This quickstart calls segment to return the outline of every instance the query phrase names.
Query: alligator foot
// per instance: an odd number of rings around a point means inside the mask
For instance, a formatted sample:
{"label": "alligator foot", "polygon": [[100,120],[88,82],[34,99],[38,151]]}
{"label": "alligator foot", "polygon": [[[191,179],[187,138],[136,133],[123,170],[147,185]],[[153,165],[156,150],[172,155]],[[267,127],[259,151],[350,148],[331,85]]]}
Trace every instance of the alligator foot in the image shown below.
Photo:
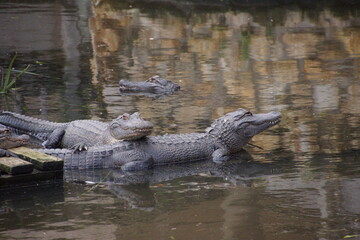
{"label": "alligator foot", "polygon": [[121,166],[119,167],[124,171],[134,171],[150,169],[153,167],[154,163],[153,157],[143,151],[139,151],[133,150],[135,151],[129,151],[123,152],[122,156],[118,158],[120,159],[124,159],[114,163],[116,167],[117,166]]}
{"label": "alligator foot", "polygon": [[121,166],[121,169],[124,171],[136,171],[150,169],[153,167],[153,162],[152,160],[150,161],[137,161],[129,162]]}
{"label": "alligator foot", "polygon": [[77,152],[86,151],[88,150],[88,146],[84,143],[79,143],[74,145],[70,148],[72,149],[74,153]]}
{"label": "alligator foot", "polygon": [[212,158],[213,162],[218,163],[222,163],[229,160],[229,154],[227,150],[223,148],[219,148],[215,150],[212,154]]}

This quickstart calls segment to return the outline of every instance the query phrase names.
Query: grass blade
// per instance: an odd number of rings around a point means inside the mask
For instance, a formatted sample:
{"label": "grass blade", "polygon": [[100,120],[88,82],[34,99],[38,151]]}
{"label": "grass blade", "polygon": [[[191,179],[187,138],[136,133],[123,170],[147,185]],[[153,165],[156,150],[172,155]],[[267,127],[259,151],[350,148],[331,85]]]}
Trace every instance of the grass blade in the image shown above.
{"label": "grass blade", "polygon": [[4,86],[4,88],[3,91],[6,87],[7,89],[7,86],[10,80],[11,70],[14,62],[17,56],[17,54],[15,54],[10,63],[6,72]]}
{"label": "grass blade", "polygon": [[6,72],[5,79],[4,79],[2,75],[1,83],[0,88],[1,86],[0,92],[1,94],[5,94],[12,88],[14,84],[16,84],[17,79],[23,75],[25,73],[26,73],[30,65],[27,65],[26,68],[21,71],[12,78],[11,77],[12,68],[15,60],[17,56],[17,54],[15,54],[10,63]]}
{"label": "grass blade", "polygon": [[25,69],[24,69],[14,77],[15,80],[21,76],[26,72],[27,72],[27,71],[30,66],[30,64],[28,64]]}

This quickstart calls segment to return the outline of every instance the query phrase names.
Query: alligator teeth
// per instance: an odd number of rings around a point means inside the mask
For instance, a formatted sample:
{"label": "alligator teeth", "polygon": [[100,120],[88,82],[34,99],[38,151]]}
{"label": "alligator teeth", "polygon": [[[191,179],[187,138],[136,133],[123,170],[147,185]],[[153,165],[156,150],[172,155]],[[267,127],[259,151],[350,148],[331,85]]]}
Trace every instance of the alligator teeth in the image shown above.
{"label": "alligator teeth", "polygon": [[272,125],[274,125],[278,123],[279,121],[280,120],[276,120],[268,122]]}

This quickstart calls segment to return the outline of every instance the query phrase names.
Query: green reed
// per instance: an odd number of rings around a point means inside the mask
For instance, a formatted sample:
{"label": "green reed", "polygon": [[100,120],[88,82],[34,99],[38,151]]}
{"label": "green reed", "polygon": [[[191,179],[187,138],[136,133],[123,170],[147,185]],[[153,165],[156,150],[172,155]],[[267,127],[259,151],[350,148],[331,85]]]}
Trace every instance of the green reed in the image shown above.
{"label": "green reed", "polygon": [[21,71],[14,76],[11,74],[12,70],[13,64],[17,56],[17,54],[15,54],[10,63],[6,71],[6,73],[4,77],[3,70],[1,67],[1,74],[2,72],[1,79],[0,90],[0,94],[7,94],[10,89],[14,86],[18,78],[20,77],[27,71],[30,66],[31,65],[27,65],[26,68]]}

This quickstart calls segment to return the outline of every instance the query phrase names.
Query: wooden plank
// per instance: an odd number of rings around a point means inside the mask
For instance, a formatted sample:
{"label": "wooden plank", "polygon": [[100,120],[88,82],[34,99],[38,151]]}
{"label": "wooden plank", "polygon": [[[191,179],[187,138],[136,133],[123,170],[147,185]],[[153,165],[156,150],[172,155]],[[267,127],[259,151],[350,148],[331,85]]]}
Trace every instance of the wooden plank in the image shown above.
{"label": "wooden plank", "polygon": [[18,158],[12,157],[4,157],[0,158],[0,170],[5,173],[13,175],[18,174],[30,173],[33,171],[34,167],[34,165],[26,161],[22,160]]}
{"label": "wooden plank", "polygon": [[25,147],[20,147],[16,148],[8,149],[8,150],[16,154],[23,159],[30,162],[35,165],[35,168],[39,170],[45,171],[54,170],[58,170],[63,169],[63,160],[59,158],[42,153],[36,151]]}

